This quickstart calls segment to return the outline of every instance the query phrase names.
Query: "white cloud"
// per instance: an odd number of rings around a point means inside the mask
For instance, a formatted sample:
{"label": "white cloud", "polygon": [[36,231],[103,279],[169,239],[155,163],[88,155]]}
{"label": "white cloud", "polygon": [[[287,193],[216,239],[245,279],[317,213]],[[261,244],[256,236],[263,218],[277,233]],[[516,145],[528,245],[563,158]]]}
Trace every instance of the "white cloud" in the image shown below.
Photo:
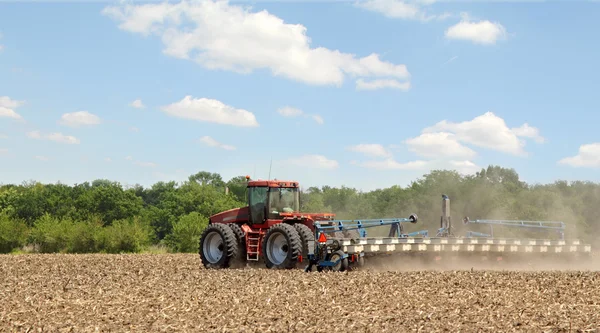
{"label": "white cloud", "polygon": [[71,144],[79,144],[80,140],[73,136],[65,135],[59,132],[51,133],[46,135],[42,135],[39,131],[31,131],[25,134],[30,138],[41,140],[48,140],[60,143]]}
{"label": "white cloud", "polygon": [[75,136],[64,135],[61,133],[52,133],[47,136],[47,139],[53,141],[61,143],[72,144],[79,144],[80,140],[74,137]]}
{"label": "white cloud", "polygon": [[324,124],[324,119],[319,115],[310,115],[311,119],[312,117],[314,121],[321,125]]}
{"label": "white cloud", "polygon": [[329,170],[336,169],[339,167],[339,163],[335,160],[329,159],[322,155],[315,154],[311,155],[310,154],[284,160],[284,164],[287,164],[299,166],[306,168],[324,169]]}
{"label": "white cloud", "polygon": [[356,6],[364,9],[382,14],[387,17],[392,18],[423,21],[424,22],[430,21],[435,19],[440,20],[444,19],[450,16],[450,14],[446,13],[438,15],[428,15],[424,10],[422,5],[429,5],[435,2],[436,0],[405,1],[397,0],[368,0],[357,3]]}
{"label": "white cloud", "polygon": [[8,153],[9,150],[6,148],[0,148],[0,154],[4,154]]}
{"label": "white cloud", "polygon": [[227,150],[236,150],[236,147],[229,145],[221,143],[209,136],[203,136],[198,140],[202,143],[210,147],[213,147],[222,149]]}
{"label": "white cloud", "polygon": [[0,105],[0,117],[12,118],[17,120],[21,120],[23,119],[22,116],[17,113],[13,110],[8,108],[2,107]]}
{"label": "white cloud", "polygon": [[518,136],[522,137],[526,137],[534,139],[535,142],[540,143],[544,143],[546,139],[542,137],[539,133],[539,129],[530,126],[526,123],[521,126],[517,128],[512,128],[511,130]]}
{"label": "white cloud", "polygon": [[133,159],[133,157],[132,156],[128,156],[124,158],[127,160],[132,161]]}
{"label": "white cloud", "polygon": [[136,99],[129,105],[132,107],[140,109],[146,108],[140,99]]}
{"label": "white cloud", "polygon": [[455,123],[444,120],[439,122],[432,127],[426,128],[421,132],[425,133],[446,132],[453,132],[455,140],[481,147],[521,156],[528,155],[524,150],[525,142],[519,138],[520,136],[529,137],[534,133],[537,142],[543,140],[537,129],[526,124],[516,129],[509,129],[504,120],[491,112],[486,113],[471,120]]}
{"label": "white cloud", "polygon": [[600,142],[596,143],[586,144],[580,146],[577,155],[561,159],[558,163],[575,167],[581,167],[600,168]]}
{"label": "white cloud", "polygon": [[5,134],[0,134],[0,139],[8,139],[8,136]]}
{"label": "white cloud", "polygon": [[99,117],[87,111],[77,111],[79,112],[67,113],[63,114],[60,119],[59,123],[66,126],[73,127],[96,125],[102,123]]}
{"label": "white cloud", "polygon": [[278,109],[277,112],[281,115],[285,117],[297,117],[303,115],[303,116],[312,118],[315,122],[321,125],[325,122],[324,121],[323,118],[319,115],[317,115],[305,114],[303,110],[293,107],[289,106],[285,106]]}
{"label": "white cloud", "polygon": [[424,133],[416,137],[405,140],[404,143],[408,146],[409,150],[421,156],[431,158],[451,157],[462,158],[472,158],[476,155],[475,151],[459,143],[455,134],[444,132],[438,132],[436,133]]}
{"label": "white cloud", "polygon": [[130,127],[130,131],[135,132],[139,132],[139,129],[136,127]]}
{"label": "white cloud", "polygon": [[404,163],[398,162],[392,158],[388,158],[384,160],[369,161],[363,162],[355,162],[351,163],[363,167],[372,169],[383,170],[420,170],[424,168],[428,165],[428,162],[420,160],[407,162]]}
{"label": "white cloud", "polygon": [[356,82],[356,90],[374,90],[387,88],[400,90],[403,91],[408,91],[411,86],[410,82],[400,82],[394,79],[377,79],[369,81],[366,81],[362,79],[358,79]]}
{"label": "white cloud", "polygon": [[33,158],[43,161],[48,161],[49,159],[49,158],[44,156],[38,155]]}
{"label": "white cloud", "polygon": [[451,160],[453,161],[449,161],[449,168],[455,170],[459,173],[465,175],[470,175],[474,174],[482,169],[481,167],[472,162],[468,160],[461,161],[457,161]]}
{"label": "white cloud", "polygon": [[10,108],[12,109],[17,108],[25,104],[25,101],[22,101],[14,100],[7,96],[0,96],[0,107]]}
{"label": "white cloud", "polygon": [[0,117],[11,118],[17,120],[23,120],[23,117],[13,110],[23,105],[26,102],[22,101],[14,100],[7,96],[0,96]]}
{"label": "white cloud", "polygon": [[276,111],[281,115],[287,117],[294,117],[299,116],[303,114],[303,111],[299,109],[293,107],[287,106],[280,108]]}
{"label": "white cloud", "polygon": [[357,145],[351,146],[347,148],[348,150],[361,153],[368,156],[379,157],[390,157],[393,155],[386,148],[379,144],[359,144]]}
{"label": "white cloud", "polygon": [[544,138],[539,134],[539,129],[530,126],[526,123],[519,127],[512,129],[508,128],[504,120],[490,112],[488,112],[471,120],[458,123],[453,123],[446,120],[439,122],[431,127],[425,128],[419,136],[404,140],[403,144],[411,151],[428,160],[418,160],[401,163],[394,159],[392,152],[378,144],[364,144],[351,147],[350,150],[357,151],[375,157],[385,157],[385,159],[362,162],[354,161],[350,164],[381,170],[416,170],[451,169],[463,174],[472,174],[482,169],[471,160],[478,154],[464,143],[496,150],[516,155],[527,155],[524,149],[525,142],[518,137],[532,138],[539,143],[544,142]]}
{"label": "white cloud", "polygon": [[482,168],[468,160],[445,160],[441,159],[424,161],[426,160],[418,160],[406,162],[399,162],[392,158],[388,158],[384,160],[376,160],[361,162],[354,161],[350,163],[356,165],[366,168],[378,170],[399,170],[414,171],[419,170],[423,172],[427,172],[436,169],[454,170],[464,175],[474,174]]}
{"label": "white cloud", "polygon": [[112,159],[108,157],[104,159],[106,162],[112,162]]}
{"label": "white cloud", "polygon": [[42,137],[39,131],[31,131],[25,134],[30,138],[35,139],[41,139]]}
{"label": "white cloud", "polygon": [[450,39],[463,40],[467,40],[477,44],[490,45],[495,44],[498,40],[506,38],[507,34],[505,27],[498,23],[494,23],[487,20],[476,22],[470,21],[467,17],[458,23],[448,28],[445,32],[445,36]]}
{"label": "white cloud", "polygon": [[259,126],[255,116],[252,112],[242,109],[237,109],[231,106],[225,104],[220,101],[212,99],[204,98],[195,99],[190,96],[185,96],[182,100],[160,108],[166,113],[172,116],[185,119],[189,119],[198,121],[229,125],[241,127],[255,127]]}
{"label": "white cloud", "polygon": [[176,4],[166,3],[154,4],[111,6],[105,7],[102,13],[118,22],[120,29],[145,36],[158,35],[165,46],[164,53],[173,57],[194,61],[206,68],[214,70],[224,70],[247,74],[259,69],[271,70],[272,75],[286,78],[313,85],[341,85],[347,76],[356,77],[394,77],[398,79],[409,79],[410,75],[405,65],[382,61],[376,52],[358,59],[355,55],[321,47],[311,47],[306,26],[289,23],[265,10],[254,12],[248,7],[232,5],[225,1],[184,1]]}

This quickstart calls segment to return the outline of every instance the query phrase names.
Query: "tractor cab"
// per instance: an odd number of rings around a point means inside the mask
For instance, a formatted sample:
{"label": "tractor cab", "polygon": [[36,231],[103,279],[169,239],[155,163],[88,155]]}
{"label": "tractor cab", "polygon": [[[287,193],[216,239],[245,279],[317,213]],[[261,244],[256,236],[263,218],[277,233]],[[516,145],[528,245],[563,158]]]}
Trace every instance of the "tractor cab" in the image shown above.
{"label": "tractor cab", "polygon": [[249,224],[262,224],[267,219],[282,219],[281,213],[286,213],[299,212],[300,208],[299,197],[299,187],[298,182],[292,181],[266,180],[253,180],[248,182],[247,189],[249,209]]}

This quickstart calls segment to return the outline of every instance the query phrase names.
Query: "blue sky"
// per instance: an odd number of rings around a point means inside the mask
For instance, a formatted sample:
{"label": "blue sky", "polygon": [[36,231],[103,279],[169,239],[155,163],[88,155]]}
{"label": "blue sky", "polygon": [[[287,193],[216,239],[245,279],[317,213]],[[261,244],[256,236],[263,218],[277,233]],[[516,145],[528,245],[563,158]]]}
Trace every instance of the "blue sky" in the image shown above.
{"label": "blue sky", "polygon": [[600,181],[599,94],[600,44],[594,42],[600,29],[600,3],[579,1],[565,2],[386,0],[357,1],[181,2],[88,2],[66,1],[0,2],[0,156],[3,184],[28,181],[75,183],[101,178],[148,186],[160,180],[183,180],[201,170],[221,173],[225,179],[244,174],[266,179],[273,159],[271,178],[296,179],[305,185],[345,185],[367,190],[399,184],[404,185],[433,169],[453,169],[470,174],[490,164],[515,168],[524,181],[546,183],[559,179]]}

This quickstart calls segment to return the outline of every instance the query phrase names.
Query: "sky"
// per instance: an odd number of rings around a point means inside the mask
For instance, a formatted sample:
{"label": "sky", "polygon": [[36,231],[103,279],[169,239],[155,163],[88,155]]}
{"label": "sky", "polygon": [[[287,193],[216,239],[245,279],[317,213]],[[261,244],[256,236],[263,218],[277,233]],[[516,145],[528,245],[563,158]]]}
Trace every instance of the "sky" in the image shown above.
{"label": "sky", "polygon": [[161,181],[182,181],[199,170],[220,173],[225,180],[238,176],[297,180],[304,186],[349,186],[365,191],[397,185],[404,186],[435,169],[447,169],[470,175],[491,164],[515,169],[523,180],[532,183],[551,183],[558,179],[600,181],[600,80],[600,43],[594,42],[600,29],[600,1],[467,1],[463,0],[239,1],[21,1],[1,0],[0,11],[0,183],[20,183],[27,181],[74,184],[101,178],[146,186]]}

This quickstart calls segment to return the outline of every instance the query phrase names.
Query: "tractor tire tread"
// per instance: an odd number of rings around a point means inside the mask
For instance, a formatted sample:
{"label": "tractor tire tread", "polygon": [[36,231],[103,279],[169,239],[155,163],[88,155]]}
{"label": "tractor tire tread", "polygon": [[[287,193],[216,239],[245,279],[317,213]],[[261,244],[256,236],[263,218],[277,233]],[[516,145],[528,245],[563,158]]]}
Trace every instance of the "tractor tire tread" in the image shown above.
{"label": "tractor tire tread", "polygon": [[228,224],[228,225],[231,229],[235,235],[238,247],[238,252],[236,257],[235,258],[238,263],[244,263],[246,260],[246,244],[245,233],[241,227],[237,224],[231,223],[232,224]]}
{"label": "tractor tire tread", "polygon": [[[203,266],[207,269],[229,268],[231,259],[236,257],[238,253],[238,245],[235,233],[226,224],[210,224],[203,232],[200,238],[199,245],[199,253]],[[226,252],[218,263],[210,263],[203,254],[203,242],[208,234],[212,232],[217,232],[223,239],[224,244],[226,247]]]}
{"label": "tractor tire tread", "polygon": [[[288,224],[282,223],[271,226],[263,238],[262,247],[265,264],[267,268],[282,269],[280,268],[290,269],[295,268],[298,260],[298,255],[302,253],[302,244],[298,233],[295,228]],[[281,233],[285,236],[289,243],[288,257],[280,265],[276,265],[269,260],[267,253],[267,244],[270,237],[276,232]]]}
{"label": "tractor tire tread", "polygon": [[314,241],[315,239],[313,232],[311,231],[309,227],[304,224],[300,223],[295,223],[293,226],[299,234],[303,250],[301,252],[304,260],[308,258],[308,241]]}

